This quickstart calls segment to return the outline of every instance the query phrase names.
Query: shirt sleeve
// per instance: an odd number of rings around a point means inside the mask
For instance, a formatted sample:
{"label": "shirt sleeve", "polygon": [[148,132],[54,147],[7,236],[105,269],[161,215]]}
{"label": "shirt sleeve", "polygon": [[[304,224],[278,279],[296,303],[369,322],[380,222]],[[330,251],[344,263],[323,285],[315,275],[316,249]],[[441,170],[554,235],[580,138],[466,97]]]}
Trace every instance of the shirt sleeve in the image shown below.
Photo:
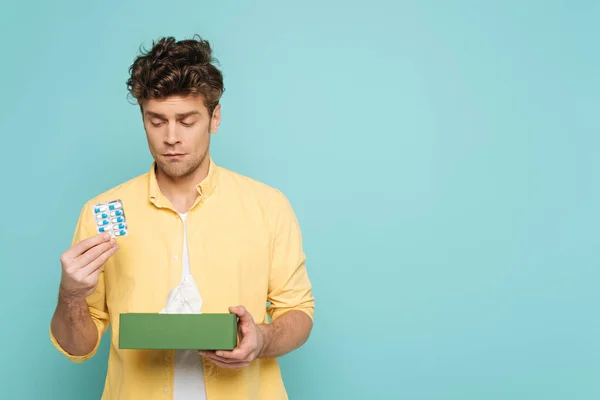
{"label": "shirt sleeve", "polygon": [[[70,360],[76,362],[82,362],[94,356],[97,351],[100,344],[101,338],[109,326],[109,315],[107,309],[105,298],[105,286],[104,271],[102,271],[99,276],[98,286],[92,294],[87,297],[86,301],[92,318],[98,330],[98,339],[93,349],[87,355],[75,356],[70,354],[63,349],[58,342],[50,329],[50,338],[53,345],[64,355]],[[88,202],[81,211],[72,241],[71,246],[79,242],[84,239],[91,237],[97,234],[93,216],[91,210],[91,204]]]}
{"label": "shirt sleeve", "polygon": [[312,286],[307,273],[306,264],[306,256],[303,249],[301,232],[298,221],[289,201],[282,193],[278,191],[278,210],[275,225],[274,239],[272,249],[272,259],[267,298],[270,304],[267,308],[268,315],[274,320],[290,310],[298,310],[304,312],[312,319],[314,315],[314,298],[312,292]]}

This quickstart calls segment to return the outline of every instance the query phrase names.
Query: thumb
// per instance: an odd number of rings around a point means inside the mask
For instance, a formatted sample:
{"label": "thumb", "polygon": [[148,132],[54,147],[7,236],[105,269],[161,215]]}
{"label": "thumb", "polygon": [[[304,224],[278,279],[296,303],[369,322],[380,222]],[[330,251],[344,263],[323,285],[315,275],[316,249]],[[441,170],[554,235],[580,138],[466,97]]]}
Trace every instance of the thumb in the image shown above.
{"label": "thumb", "polygon": [[238,316],[239,319],[243,322],[247,322],[251,317],[249,313],[247,311],[244,306],[240,305],[238,306],[229,308],[229,312],[234,314]]}

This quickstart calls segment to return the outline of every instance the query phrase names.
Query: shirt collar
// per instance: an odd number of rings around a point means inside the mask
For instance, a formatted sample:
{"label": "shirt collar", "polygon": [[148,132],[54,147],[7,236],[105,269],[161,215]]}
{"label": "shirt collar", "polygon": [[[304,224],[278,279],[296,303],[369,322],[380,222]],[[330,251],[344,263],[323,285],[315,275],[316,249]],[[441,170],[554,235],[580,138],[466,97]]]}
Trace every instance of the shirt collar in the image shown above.
{"label": "shirt collar", "polygon": [[[162,193],[158,185],[156,171],[156,162],[153,162],[150,169],[148,186],[149,192],[149,201],[158,207],[169,207],[170,202]],[[218,182],[218,168],[213,159],[209,157],[209,170],[207,175],[201,182],[196,185],[196,189],[201,197],[205,198],[211,195],[214,191]]]}

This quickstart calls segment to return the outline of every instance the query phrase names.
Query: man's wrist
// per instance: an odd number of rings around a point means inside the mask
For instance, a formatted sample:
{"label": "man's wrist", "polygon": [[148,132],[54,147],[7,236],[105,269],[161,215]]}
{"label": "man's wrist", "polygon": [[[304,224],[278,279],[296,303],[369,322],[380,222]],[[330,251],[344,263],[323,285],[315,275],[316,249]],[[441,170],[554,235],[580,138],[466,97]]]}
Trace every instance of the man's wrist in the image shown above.
{"label": "man's wrist", "polygon": [[86,301],[86,297],[77,294],[76,292],[68,290],[61,284],[59,288],[59,293],[58,297],[60,302],[65,303],[70,305],[73,304],[81,304]]}
{"label": "man's wrist", "polygon": [[264,358],[268,351],[269,344],[271,340],[271,329],[270,325],[266,324],[258,324],[257,327],[259,338],[259,351],[256,358]]}

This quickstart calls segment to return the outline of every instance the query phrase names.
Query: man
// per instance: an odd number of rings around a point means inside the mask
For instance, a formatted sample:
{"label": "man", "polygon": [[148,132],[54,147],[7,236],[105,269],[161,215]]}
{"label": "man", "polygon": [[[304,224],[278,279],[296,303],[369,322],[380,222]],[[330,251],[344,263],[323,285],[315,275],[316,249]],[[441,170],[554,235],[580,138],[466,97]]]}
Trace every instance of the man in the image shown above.
{"label": "man", "polygon": [[[173,38],[163,38],[136,59],[130,69],[129,91],[139,104],[150,151],[154,159],[149,172],[123,183],[88,201],[81,211],[71,247],[61,255],[62,270],[58,304],[50,325],[51,342],[72,361],[85,361],[96,353],[101,337],[110,326],[112,335],[103,399],[139,399],[278,400],[287,398],[276,357],[294,351],[306,341],[312,328],[314,301],[306,270],[300,230],[291,205],[279,190],[216,165],[210,155],[210,137],[217,132],[221,118],[219,100],[224,90],[221,72],[214,65],[210,43],[198,38],[176,42]],[[169,295],[185,279],[193,282],[201,298],[203,313],[235,313],[239,318],[239,344],[233,351],[201,352],[121,350],[118,345],[120,314],[130,312],[161,312]],[[126,217],[128,233],[113,239],[97,232],[92,206],[97,203],[121,199]]]}

